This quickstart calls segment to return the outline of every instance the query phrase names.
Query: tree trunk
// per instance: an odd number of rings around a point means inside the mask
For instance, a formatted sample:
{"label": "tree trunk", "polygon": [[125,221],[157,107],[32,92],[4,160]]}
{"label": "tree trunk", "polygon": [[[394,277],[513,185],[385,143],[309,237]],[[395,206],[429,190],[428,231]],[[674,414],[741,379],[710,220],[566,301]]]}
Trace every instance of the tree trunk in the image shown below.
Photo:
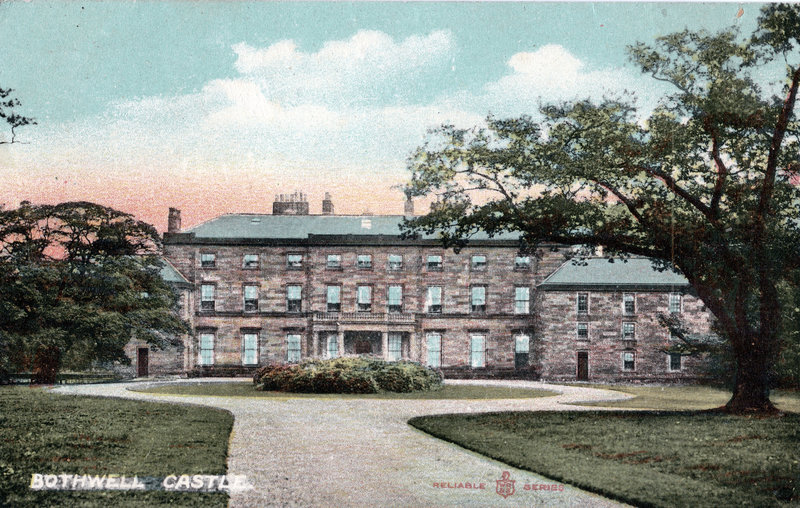
{"label": "tree trunk", "polygon": [[33,364],[33,374],[31,380],[31,384],[55,384],[56,380],[56,376],[60,366],[60,351],[58,347],[54,346],[40,346],[35,353]]}
{"label": "tree trunk", "polygon": [[737,366],[736,379],[733,395],[724,408],[726,412],[734,414],[773,414],[779,412],[769,400],[769,372],[772,365],[769,352],[765,350],[762,339],[756,338],[747,341],[751,347],[734,348]]}

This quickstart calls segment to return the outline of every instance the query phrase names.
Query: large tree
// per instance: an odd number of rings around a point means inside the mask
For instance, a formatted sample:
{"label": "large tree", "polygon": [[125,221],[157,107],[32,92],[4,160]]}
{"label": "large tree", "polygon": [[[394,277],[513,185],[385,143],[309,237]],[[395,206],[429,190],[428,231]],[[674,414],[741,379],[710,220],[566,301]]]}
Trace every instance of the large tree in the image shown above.
{"label": "large tree", "polygon": [[[781,308],[777,287],[800,262],[799,128],[794,109],[800,80],[800,5],[769,5],[762,8],[757,31],[746,39],[732,29],[718,33],[684,31],[657,38],[653,45],[639,43],[629,48],[630,58],[645,74],[674,88],[645,119],[625,100],[582,101],[543,107],[537,116],[508,119],[487,118],[487,127],[464,129],[446,126],[432,132],[430,139],[411,156],[409,166],[413,176],[405,189],[409,195],[435,197],[430,214],[407,223],[409,233],[438,231],[446,245],[461,246],[479,229],[491,234],[518,230],[529,247],[546,240],[572,245],[605,246],[608,253],[649,256],[664,268],[673,263],[686,277],[716,318],[719,329],[732,346],[738,368],[734,392],[726,407],[730,412],[775,411],[769,399],[768,374],[778,353]],[[781,94],[766,94],[767,76],[779,79]]]}
{"label": "large tree", "polygon": [[70,202],[57,205],[33,205],[25,202],[17,209],[0,211],[0,360],[9,368],[33,368],[35,383],[52,383],[61,366],[78,369],[85,368],[96,362],[129,362],[122,348],[134,336],[160,348],[169,344],[187,328],[175,313],[176,295],[160,276],[159,235],[153,227],[126,214],[104,206],[85,202]]}

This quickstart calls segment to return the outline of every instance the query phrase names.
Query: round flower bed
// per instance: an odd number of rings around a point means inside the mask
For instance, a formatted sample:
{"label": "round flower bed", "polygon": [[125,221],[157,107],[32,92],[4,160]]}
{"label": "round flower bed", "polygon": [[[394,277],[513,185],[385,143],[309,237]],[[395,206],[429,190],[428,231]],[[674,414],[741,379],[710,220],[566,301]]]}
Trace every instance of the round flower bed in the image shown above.
{"label": "round flower bed", "polygon": [[442,378],[440,373],[417,363],[408,361],[388,362],[383,360],[358,357],[347,357],[325,360],[307,360],[299,364],[287,365],[278,364],[265,366],[259,369],[254,376],[254,383],[257,389],[267,391],[280,391],[304,393],[326,393],[365,394],[383,392],[411,392],[437,389],[441,386]]}

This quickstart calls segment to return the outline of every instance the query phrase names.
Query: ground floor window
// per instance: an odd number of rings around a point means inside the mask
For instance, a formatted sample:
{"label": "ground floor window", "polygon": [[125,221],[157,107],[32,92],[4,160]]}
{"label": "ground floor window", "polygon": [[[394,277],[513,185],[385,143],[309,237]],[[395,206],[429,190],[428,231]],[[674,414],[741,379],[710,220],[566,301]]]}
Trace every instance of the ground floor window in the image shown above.
{"label": "ground floor window", "polygon": [[515,348],[515,367],[516,369],[528,367],[529,361],[530,337],[526,334],[518,334],[514,336]]}
{"label": "ground floor window", "polygon": [[388,361],[397,361],[401,359],[402,354],[401,350],[402,344],[402,335],[398,333],[391,333],[388,337]]}
{"label": "ground floor window", "polygon": [[327,338],[327,358],[335,358],[339,356],[338,337],[336,334],[330,334]]}
{"label": "ground floor window", "polygon": [[682,366],[682,355],[679,353],[669,353],[669,371],[680,371]]}
{"label": "ground floor window", "polygon": [[301,336],[298,334],[287,334],[287,361],[290,363],[296,363],[300,361],[301,357]]}
{"label": "ground floor window", "polygon": [[631,371],[635,370],[635,354],[632,352],[624,352],[622,356],[623,362],[623,371]]}
{"label": "ground floor window", "polygon": [[199,357],[199,364],[202,366],[209,365],[213,365],[214,361],[214,333],[201,333],[199,339],[199,348],[200,352]]}
{"label": "ground floor window", "polygon": [[243,333],[242,340],[242,365],[256,365],[258,362],[257,346],[258,348],[258,334],[253,332]]}
{"label": "ground floor window", "polygon": [[437,368],[441,366],[441,334],[435,332],[427,333],[427,365],[430,367]]}
{"label": "ground floor window", "polygon": [[485,335],[471,335],[471,355],[470,364],[472,368],[481,368],[485,367]]}

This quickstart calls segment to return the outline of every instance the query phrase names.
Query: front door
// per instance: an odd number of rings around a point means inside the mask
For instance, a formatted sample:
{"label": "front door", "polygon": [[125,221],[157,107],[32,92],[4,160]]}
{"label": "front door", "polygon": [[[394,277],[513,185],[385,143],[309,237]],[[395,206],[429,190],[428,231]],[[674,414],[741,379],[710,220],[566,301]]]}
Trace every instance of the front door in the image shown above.
{"label": "front door", "polygon": [[137,377],[148,377],[148,362],[149,348],[138,348],[137,353]]}
{"label": "front door", "polygon": [[588,380],[588,352],[578,352],[578,356],[577,358],[578,362],[577,371],[577,380],[581,380],[584,381]]}

